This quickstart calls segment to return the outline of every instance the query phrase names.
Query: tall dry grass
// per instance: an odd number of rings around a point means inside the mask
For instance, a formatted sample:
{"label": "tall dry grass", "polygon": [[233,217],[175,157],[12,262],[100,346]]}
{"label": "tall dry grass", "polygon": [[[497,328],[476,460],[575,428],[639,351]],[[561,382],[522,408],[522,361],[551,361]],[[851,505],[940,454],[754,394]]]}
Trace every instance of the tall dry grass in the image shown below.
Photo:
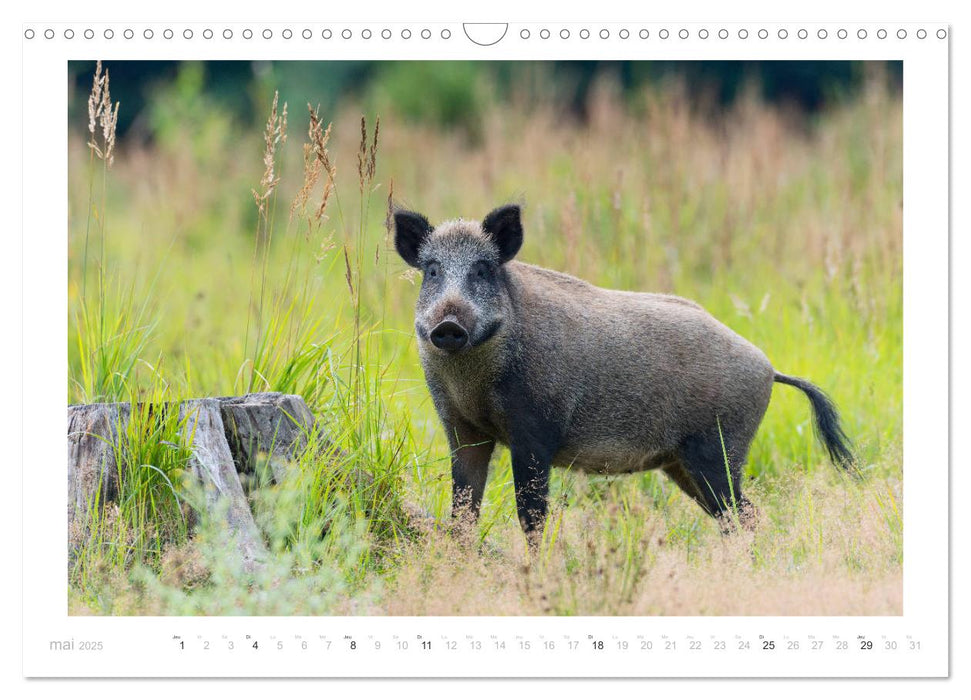
{"label": "tall dry grass", "polygon": [[[710,528],[686,536],[682,530],[692,528],[698,515],[679,497],[661,509],[638,489],[619,487],[617,497],[591,506],[562,509],[552,516],[558,532],[539,559],[531,561],[522,551],[471,551],[442,533],[404,548],[392,589],[371,612],[409,615],[893,615],[902,612],[899,543],[887,536],[885,515],[880,504],[886,485],[866,487],[850,495],[837,493],[827,479],[818,477],[773,485],[773,493],[756,488],[756,499],[774,515],[756,532],[725,538]],[[503,528],[503,538],[513,539],[517,522]],[[899,484],[893,484],[894,497],[899,497]]]}

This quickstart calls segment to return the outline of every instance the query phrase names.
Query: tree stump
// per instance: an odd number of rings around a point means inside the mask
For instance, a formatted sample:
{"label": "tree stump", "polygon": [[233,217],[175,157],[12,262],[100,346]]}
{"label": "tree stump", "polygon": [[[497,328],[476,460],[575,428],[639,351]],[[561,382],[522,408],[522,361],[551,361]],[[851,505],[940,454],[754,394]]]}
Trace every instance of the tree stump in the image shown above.
{"label": "tree stump", "polygon": [[217,399],[228,441],[239,473],[254,474],[261,460],[266,459],[276,483],[282,483],[286,475],[288,464],[306,448],[309,436],[315,422],[314,417],[301,397],[276,393],[255,393],[237,397],[225,397]]}
{"label": "tree stump", "polygon": [[73,527],[77,514],[84,511],[95,496],[100,494],[101,503],[114,501],[117,495],[119,470],[115,458],[115,448],[130,416],[130,405],[117,403],[68,406],[68,517],[69,527]]}
{"label": "tree stump", "polygon": [[[205,494],[205,503],[197,506],[223,517],[239,548],[247,569],[257,568],[267,555],[266,545],[252,515],[240,478],[240,473],[255,473],[261,459],[267,459],[275,482],[283,482],[290,461],[306,448],[310,434],[316,429],[314,417],[300,396],[275,393],[260,393],[234,397],[189,400],[179,404],[179,420],[192,451],[188,466]],[[116,452],[131,416],[131,406],[125,403],[68,406],[68,531],[70,536],[83,526],[85,511],[92,503],[103,507],[117,498],[119,482],[128,466],[120,463]]]}
{"label": "tree stump", "polygon": [[218,400],[212,399],[199,399],[183,402],[180,406],[179,419],[185,422],[185,428],[191,436],[192,454],[189,464],[192,471],[205,490],[205,510],[224,514],[228,526],[240,549],[244,562],[249,565],[265,560],[267,551],[247,501],[230,447]]}

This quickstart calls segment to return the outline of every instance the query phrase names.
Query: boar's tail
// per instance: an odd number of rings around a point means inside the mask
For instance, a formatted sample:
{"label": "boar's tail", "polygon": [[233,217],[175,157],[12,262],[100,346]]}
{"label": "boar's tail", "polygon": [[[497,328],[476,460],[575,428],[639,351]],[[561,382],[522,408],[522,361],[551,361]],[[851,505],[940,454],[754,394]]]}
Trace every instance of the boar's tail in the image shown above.
{"label": "boar's tail", "polygon": [[838,411],[832,400],[818,387],[806,380],[789,376],[776,372],[773,381],[799,388],[808,396],[813,409],[815,430],[834,463],[854,476],[860,476],[851,447],[851,443],[840,424]]}

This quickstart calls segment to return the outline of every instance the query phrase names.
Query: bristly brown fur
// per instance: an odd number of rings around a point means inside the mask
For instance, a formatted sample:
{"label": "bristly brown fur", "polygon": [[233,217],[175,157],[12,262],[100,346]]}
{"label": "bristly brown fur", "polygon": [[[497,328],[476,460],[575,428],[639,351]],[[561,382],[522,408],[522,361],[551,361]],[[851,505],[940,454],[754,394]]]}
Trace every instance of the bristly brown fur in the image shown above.
{"label": "bristly brown fur", "polygon": [[[416,329],[425,377],[453,450],[453,513],[478,513],[493,445],[500,443],[510,446],[520,523],[534,545],[545,521],[550,467],[559,466],[611,474],[660,469],[730,532],[736,523],[752,527],[754,510],[741,491],[742,469],[752,441],[770,401],[773,384],[779,377],[762,351],[710,315],[695,302],[669,295],[602,289],[570,275],[507,259],[517,252],[523,237],[519,206],[509,205],[493,210],[482,222],[456,219],[431,227],[426,218],[413,212],[396,211],[396,247],[407,263],[425,272],[416,310]],[[820,412],[818,400],[812,406],[827,428],[827,447],[838,430],[834,410]]]}

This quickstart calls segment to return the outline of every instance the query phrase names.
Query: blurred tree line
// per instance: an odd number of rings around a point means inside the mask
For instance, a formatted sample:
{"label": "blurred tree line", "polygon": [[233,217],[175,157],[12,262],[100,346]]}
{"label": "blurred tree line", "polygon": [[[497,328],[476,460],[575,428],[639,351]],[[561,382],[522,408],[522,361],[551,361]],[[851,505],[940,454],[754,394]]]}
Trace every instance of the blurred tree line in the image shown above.
{"label": "blurred tree line", "polygon": [[[853,96],[862,88],[869,66],[857,61],[667,61],[467,62],[459,61],[389,62],[217,61],[204,63],[168,61],[107,61],[114,99],[122,102],[118,125],[118,134],[153,140],[178,130],[175,122],[216,112],[242,126],[261,125],[274,91],[291,104],[319,103],[325,115],[349,97],[360,102],[363,107],[446,128],[460,128],[474,134],[479,127],[479,116],[487,104],[515,100],[557,104],[565,118],[585,119],[591,90],[600,78],[607,78],[626,97],[677,81],[687,87],[687,98],[703,110],[727,107],[745,90],[755,88],[763,100],[809,115]],[[69,63],[69,106],[71,123],[83,123],[95,63],[79,61]],[[902,90],[902,62],[886,62],[878,66],[893,90]]]}

